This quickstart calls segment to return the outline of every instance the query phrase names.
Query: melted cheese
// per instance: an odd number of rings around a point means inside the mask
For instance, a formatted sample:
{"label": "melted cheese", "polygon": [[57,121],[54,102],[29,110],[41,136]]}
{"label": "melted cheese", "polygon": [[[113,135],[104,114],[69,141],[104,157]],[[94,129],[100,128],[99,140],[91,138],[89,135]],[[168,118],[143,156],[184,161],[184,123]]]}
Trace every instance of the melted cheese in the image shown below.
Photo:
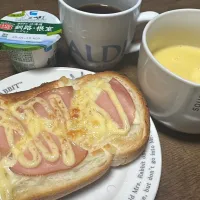
{"label": "melted cheese", "polygon": [[62,149],[62,153],[63,161],[66,166],[73,166],[75,163],[76,162],[75,155],[72,148],[71,143],[70,145],[69,141],[64,140],[61,145]]}
{"label": "melted cheese", "polygon": [[[54,110],[54,112],[50,108],[48,103],[43,99],[39,97],[34,98],[27,102],[20,101],[9,107],[13,115],[23,123],[26,127],[26,132],[18,143],[12,148],[11,147],[11,151],[15,156],[15,158],[19,161],[21,165],[27,168],[33,168],[38,166],[41,162],[41,157],[39,152],[41,152],[45,159],[50,162],[54,162],[59,159],[60,154],[59,150],[57,146],[51,137],[47,137],[48,134],[42,134],[49,147],[51,147],[51,152],[46,148],[38,138],[41,133],[52,133],[59,137],[61,144],[66,136],[67,125],[66,122],[69,117],[69,113],[62,99],[59,95],[53,94],[49,96],[49,101]],[[65,155],[67,151],[68,156],[62,156],[63,162],[66,163],[75,163],[74,152],[69,143],[67,150],[65,146],[61,146],[62,151],[65,151]],[[48,119],[40,116],[33,107],[35,103],[41,104],[45,109],[49,115]],[[13,130],[16,130],[14,126],[9,128],[9,131],[5,130],[6,134],[8,140],[12,140],[12,147],[13,145]],[[24,155],[24,151],[28,148],[31,153],[33,157],[31,160],[27,159]],[[10,126],[7,125],[11,123],[6,122],[2,124],[5,128]],[[2,110],[2,119],[5,119],[5,114]],[[19,108],[23,110],[23,112],[19,112]],[[20,129],[18,130],[19,134],[23,129]],[[34,143],[32,142],[34,138]]]}
{"label": "melted cheese", "polygon": [[49,147],[51,147],[51,151],[49,151],[49,150],[43,143],[40,139],[41,138],[36,138],[35,140],[35,144],[38,149],[43,155],[43,156],[46,160],[50,162],[54,162],[58,160],[60,155],[59,152],[58,146],[56,145],[54,141],[51,137],[47,136],[47,134],[42,134],[42,135],[46,142]]}
{"label": "melted cheese", "polygon": [[17,159],[21,165],[25,167],[26,168],[34,168],[38,166],[41,162],[42,158],[33,142],[29,143],[28,149],[32,156],[32,158],[30,161],[29,159],[25,157],[24,152],[20,152],[17,157]]}
{"label": "melted cheese", "polygon": [[1,118],[0,122],[0,126],[4,127],[6,133],[7,139],[7,141],[10,147],[13,148],[14,146],[14,134],[13,130],[14,130],[22,135],[25,135],[25,133],[24,129],[20,123],[14,118],[12,117],[11,113],[8,113],[10,112],[0,110],[0,118]]}
{"label": "melted cheese", "polygon": [[[119,137],[128,134],[130,127],[127,116],[123,109],[121,104],[118,99],[115,93],[108,82],[102,79],[95,79],[95,81],[90,82],[81,87],[81,90],[78,90],[75,94],[71,107],[72,110],[75,109],[80,111],[78,118],[68,121],[68,129],[75,131],[84,130],[85,134],[81,135],[77,134],[77,137],[73,137],[74,140],[79,142],[85,149],[89,146],[91,150],[94,150],[102,147],[107,143],[114,137]],[[98,106],[95,102],[97,98],[103,90],[106,91],[114,104],[122,120],[124,125],[124,129],[119,129],[118,124],[113,121],[108,113],[103,109]]]}
{"label": "melted cheese", "polygon": [[[110,80],[96,79],[88,84],[81,86],[81,90],[77,90],[74,95],[70,110],[68,110],[60,96],[56,94],[53,94],[48,97],[49,104],[44,98],[36,97],[27,102],[20,101],[13,104],[6,108],[10,113],[0,110],[0,123],[5,129],[6,134],[15,162],[18,161],[23,166],[27,168],[33,168],[38,166],[41,161],[41,156],[40,151],[45,159],[50,162],[55,162],[60,155],[59,150],[53,139],[48,136],[48,133],[52,133],[57,136],[61,144],[61,151],[63,163],[68,166],[73,166],[76,161],[75,155],[72,146],[68,140],[66,140],[66,136],[82,147],[86,149],[94,150],[102,147],[114,138],[124,136],[128,134],[130,127],[127,116],[115,93],[108,82]],[[102,90],[106,91],[114,104],[124,125],[124,129],[119,129],[118,124],[114,122],[106,111],[98,106],[95,102]],[[3,199],[9,200],[12,194],[12,187],[8,177],[6,176],[6,172],[3,168],[4,164],[0,163],[0,199],[5,200]],[[40,103],[48,114],[48,118],[42,117],[38,114],[34,108],[35,103]],[[16,130],[22,137],[18,143],[14,145],[14,141],[13,130]],[[51,153],[46,147],[38,138],[41,133],[51,150]],[[32,155],[32,160],[28,160],[24,155],[24,151],[28,148]],[[140,124],[140,117],[136,109],[134,124]],[[26,131],[19,122],[19,121],[23,124],[26,129]],[[24,111],[20,112],[19,108]],[[16,118],[20,121],[15,120]]]}
{"label": "melted cheese", "polygon": [[0,164],[0,200],[11,200],[12,198],[12,186],[6,171],[3,167],[3,163],[1,161]]}

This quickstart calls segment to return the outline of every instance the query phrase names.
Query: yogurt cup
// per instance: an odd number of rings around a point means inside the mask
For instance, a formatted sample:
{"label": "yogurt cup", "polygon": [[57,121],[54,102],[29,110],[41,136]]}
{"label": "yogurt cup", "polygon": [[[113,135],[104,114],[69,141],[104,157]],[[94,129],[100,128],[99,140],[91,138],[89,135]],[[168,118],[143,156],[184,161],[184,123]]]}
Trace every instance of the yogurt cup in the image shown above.
{"label": "yogurt cup", "polygon": [[24,49],[26,48],[21,49],[15,48],[8,50],[8,54],[15,69],[19,72],[25,71],[38,68],[47,67],[52,67],[56,65],[56,49],[57,45],[56,43],[48,47],[43,48],[39,47],[38,49],[30,48]]}
{"label": "yogurt cup", "polygon": [[24,11],[16,12],[5,17],[0,20],[0,36],[1,50],[5,50],[7,51],[12,63],[18,72],[44,67],[52,67],[56,65],[56,60],[55,56],[56,54],[57,42],[60,38],[60,34],[62,31],[61,23],[57,17],[47,12],[35,10]]}

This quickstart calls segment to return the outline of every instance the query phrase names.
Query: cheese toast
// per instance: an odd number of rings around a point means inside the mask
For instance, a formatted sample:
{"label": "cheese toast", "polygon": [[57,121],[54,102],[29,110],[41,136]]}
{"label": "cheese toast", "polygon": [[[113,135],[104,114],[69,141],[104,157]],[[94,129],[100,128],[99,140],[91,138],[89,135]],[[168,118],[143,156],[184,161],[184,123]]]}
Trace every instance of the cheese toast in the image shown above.
{"label": "cheese toast", "polygon": [[102,176],[112,167],[126,164],[136,159],[142,152],[145,148],[148,141],[150,129],[149,112],[145,101],[140,92],[134,84],[124,76],[114,72],[104,72],[91,75],[86,75],[80,78],[73,80],[63,77],[58,80],[49,83],[45,83],[38,87],[26,91],[10,94],[0,95],[0,200],[57,199],[77,190],[93,182]]}

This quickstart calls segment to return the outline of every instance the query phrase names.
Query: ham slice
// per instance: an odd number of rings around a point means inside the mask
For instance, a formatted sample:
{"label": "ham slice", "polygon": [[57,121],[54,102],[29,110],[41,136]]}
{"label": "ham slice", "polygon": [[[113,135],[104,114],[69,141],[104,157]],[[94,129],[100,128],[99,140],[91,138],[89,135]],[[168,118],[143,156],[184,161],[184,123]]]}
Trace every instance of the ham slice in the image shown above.
{"label": "ham slice", "polygon": [[73,99],[73,90],[72,86],[67,86],[59,88],[58,88],[48,91],[42,93],[37,96],[40,97],[44,99],[48,102],[49,102],[49,96],[53,94],[55,94],[59,95],[62,99],[67,108],[70,108],[72,97]]}
{"label": "ham slice", "polygon": [[96,104],[107,112],[113,120],[117,123],[120,128],[123,128],[123,123],[115,106],[114,105],[107,92],[103,91],[102,91],[98,98],[97,97]]}
{"label": "ham slice", "polygon": [[[71,101],[73,97],[73,90],[72,86],[64,86],[66,87],[57,88],[41,93],[35,97],[40,97],[47,101],[51,109],[53,109],[49,102],[49,96],[53,94],[59,95],[62,99],[66,107],[69,109],[71,104]],[[37,102],[33,106],[35,110],[40,116],[44,118],[49,118],[48,113],[45,109],[41,104]],[[25,111],[20,107],[19,106],[18,111],[21,113]],[[32,98],[25,103],[25,105],[32,101]]]}
{"label": "ham slice", "polygon": [[110,82],[109,82],[112,88],[115,92],[117,96],[117,97],[121,104],[128,118],[130,124],[132,124],[135,116],[135,106],[131,97],[129,93],[126,89],[120,82],[113,78]]}
{"label": "ham slice", "polygon": [[[0,126],[0,153],[2,156],[6,156],[10,151],[10,146],[7,139],[6,134],[4,127]],[[13,130],[14,144],[15,144],[20,140],[21,136],[17,131]]]}
{"label": "ham slice", "polygon": [[[64,164],[61,154],[62,151],[60,142],[57,137],[56,135],[50,134],[52,138],[57,146],[58,147],[60,156],[59,157],[55,162],[51,162],[47,161],[41,153],[40,154],[42,158],[41,162],[40,163],[37,167],[33,168],[27,168],[23,166],[18,162],[10,169],[15,173],[25,175],[33,176],[38,175],[43,175],[53,173],[58,171],[67,170],[72,168],[76,166],[84,160],[87,155],[88,152],[80,147],[73,143],[71,143],[72,147],[75,157],[75,164],[71,166],[68,166]],[[24,155],[28,160],[32,160],[33,158],[32,154],[27,150],[25,150]],[[43,143],[47,148],[47,143],[43,142]],[[48,148],[51,152],[51,147],[48,146]]]}
{"label": "ham slice", "polygon": [[5,131],[4,127],[0,126],[0,152],[2,156],[3,156],[7,155],[10,149],[7,139],[5,132]]}
{"label": "ham slice", "polygon": [[33,106],[36,111],[40,116],[44,118],[48,118],[48,114],[44,107],[39,103],[35,103],[34,106]]}
{"label": "ham slice", "polygon": [[[73,90],[72,86],[67,86],[59,88],[58,88],[48,91],[42,93],[37,96],[40,97],[44,99],[48,102],[49,102],[49,96],[53,94],[55,94],[59,95],[62,99],[67,108],[69,109],[71,104],[71,101],[73,97]],[[42,117],[44,117],[48,118],[48,114],[41,104],[37,103],[34,106],[34,108],[38,114]]]}
{"label": "ham slice", "polygon": [[[135,116],[135,106],[131,97],[129,93],[126,89],[120,82],[113,78],[110,82],[109,82],[118,99],[122,106],[124,111],[126,114],[128,118],[130,124],[132,124]],[[109,96],[107,92],[103,91],[102,91],[96,101],[97,105],[104,109],[117,124],[118,124],[119,128],[123,128],[123,123],[118,112]]]}

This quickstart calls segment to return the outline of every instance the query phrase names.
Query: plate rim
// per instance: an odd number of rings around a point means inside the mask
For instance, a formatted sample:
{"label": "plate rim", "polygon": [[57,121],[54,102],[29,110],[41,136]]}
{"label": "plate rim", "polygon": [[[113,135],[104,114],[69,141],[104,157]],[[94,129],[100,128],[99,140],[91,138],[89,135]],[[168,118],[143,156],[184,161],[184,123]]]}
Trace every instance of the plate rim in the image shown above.
{"label": "plate rim", "polygon": [[37,68],[27,71],[19,72],[18,74],[18,72],[2,79],[0,80],[0,84],[1,83],[10,79],[14,77],[14,78],[21,75],[37,71],[45,71],[49,70],[62,71],[62,70],[65,71],[77,71],[77,72],[81,70],[82,71],[88,73],[95,74],[95,72],[84,69],[72,67],[66,67],[62,66],[64,67],[55,67],[41,68]]}
{"label": "plate rim", "polygon": [[157,140],[158,144],[159,144],[157,148],[159,148],[159,155],[158,155],[160,158],[159,157],[160,161],[159,176],[159,180],[157,182],[156,188],[157,188],[153,197],[153,199],[155,199],[159,189],[161,180],[162,172],[163,161],[162,160],[162,151],[161,144],[157,129],[154,122],[153,121],[153,120],[150,115],[150,125],[153,125],[153,129],[154,128],[156,132]]}

